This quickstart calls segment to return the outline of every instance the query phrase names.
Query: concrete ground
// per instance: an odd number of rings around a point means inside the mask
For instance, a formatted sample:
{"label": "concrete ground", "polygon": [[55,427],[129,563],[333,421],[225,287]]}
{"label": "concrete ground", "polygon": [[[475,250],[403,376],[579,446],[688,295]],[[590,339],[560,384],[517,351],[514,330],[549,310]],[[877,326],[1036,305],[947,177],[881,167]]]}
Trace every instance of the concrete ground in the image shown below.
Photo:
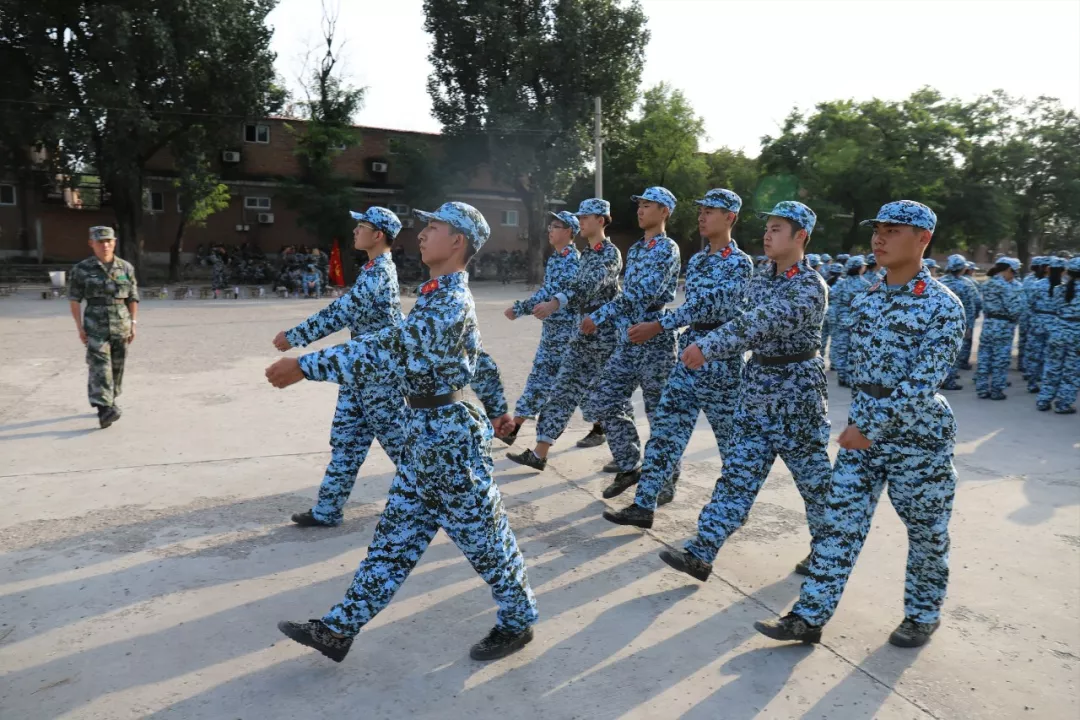
{"label": "concrete ground", "polygon": [[[1080,417],[1039,413],[1017,378],[1007,403],[978,402],[970,386],[951,395],[962,433],[956,456],[960,482],[952,524],[952,579],[941,630],[921,652],[892,648],[885,639],[901,618],[906,544],[902,526],[885,500],[843,600],[819,647],[782,646],[755,634],[751,623],[788,610],[800,587],[790,568],[807,552],[808,538],[800,499],[783,464],[777,463],[746,525],[721,551],[713,577],[703,585],[665,567],[656,552],[688,537],[721,469],[711,434],[702,420],[688,450],[680,493],[650,532],[610,525],[599,517],[605,506],[622,507],[631,497],[601,501],[607,449],[574,449],[587,427],[577,417],[542,474],[513,465],[496,442],[496,470],[541,608],[535,641],[522,652],[489,665],[471,662],[466,652],[494,623],[489,591],[442,533],[389,607],[366,628],[341,666],[281,637],[276,621],[318,617],[341,597],[372,533],[393,468],[381,449],[372,452],[339,529],[299,529],[287,517],[309,507],[326,462],[335,386],[310,382],[279,392],[264,382],[263,369],[276,357],[270,339],[320,306],[319,300],[145,301],[126,376],[122,421],[102,432],[86,405],[83,354],[64,300],[43,301],[25,292],[0,304],[0,718],[354,718],[815,718],[1076,718],[1080,710]],[[484,342],[501,365],[511,401],[522,389],[540,329],[532,318],[510,323],[500,313],[523,287],[476,286]],[[833,436],[842,428],[849,395],[833,385]],[[534,440],[530,423],[518,445]]]}

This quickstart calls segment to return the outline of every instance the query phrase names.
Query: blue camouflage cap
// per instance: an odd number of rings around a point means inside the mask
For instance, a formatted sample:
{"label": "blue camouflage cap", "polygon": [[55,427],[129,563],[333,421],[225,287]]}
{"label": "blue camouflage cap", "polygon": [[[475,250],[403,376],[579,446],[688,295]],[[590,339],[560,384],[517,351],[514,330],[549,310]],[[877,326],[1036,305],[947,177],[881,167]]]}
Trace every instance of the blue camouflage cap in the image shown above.
{"label": "blue camouflage cap", "polygon": [[938,268],[939,266],[937,262],[932,258],[923,258],[922,264],[928,268]]}
{"label": "blue camouflage cap", "polygon": [[578,216],[591,215],[606,216],[610,217],[611,213],[610,202],[599,198],[591,198],[582,201],[576,214]]}
{"label": "blue camouflage cap", "polygon": [[932,232],[936,229],[937,216],[927,205],[906,199],[887,203],[881,207],[876,217],[862,221],[859,225],[866,226],[878,223],[901,225],[907,225],[925,229]]}
{"label": "blue camouflage cap", "polygon": [[757,213],[759,218],[766,218],[772,216],[784,218],[792,221],[798,225],[810,235],[816,223],[816,213],[804,204],[796,201],[782,201],[777,203],[771,211]]}
{"label": "blue camouflage cap", "polygon": [[1019,260],[1015,258],[1009,257],[1002,257],[1004,258],[999,258],[998,263],[1002,263],[1008,266],[1015,272],[1020,272],[1022,266]]}
{"label": "blue camouflage cap", "polygon": [[833,259],[831,255],[827,253],[820,254],[821,263],[831,263]]}
{"label": "blue camouflage cap", "polygon": [[115,232],[113,228],[108,226],[94,226],[89,229],[89,239],[95,241],[115,240],[116,238]]}
{"label": "blue camouflage cap", "polygon": [[1066,270],[1070,272],[1076,273],[1080,273],[1080,256],[1076,256],[1068,260],[1066,264]]}
{"label": "blue camouflage cap", "polygon": [[484,217],[474,206],[461,202],[448,202],[443,204],[435,212],[429,212],[414,210],[415,215],[426,222],[439,221],[447,223],[466,236],[473,250],[478,250],[486,243],[490,236],[490,227]]}
{"label": "blue camouflage cap", "polygon": [[967,266],[966,258],[961,254],[953,254],[948,257],[945,268],[946,272],[954,272],[965,269]]}
{"label": "blue camouflage cap", "polygon": [[851,256],[852,255],[845,253],[841,253],[836,256],[836,261],[844,265]]}
{"label": "blue camouflage cap", "polygon": [[1048,266],[1052,269],[1057,268],[1065,268],[1067,264],[1065,258],[1060,257],[1056,256],[1050,256],[1046,258]]}
{"label": "blue camouflage cap", "polygon": [[819,267],[822,263],[820,256],[816,254],[811,253],[806,256],[807,261],[811,267]]}
{"label": "blue camouflage cap", "polygon": [[966,265],[966,269],[971,270],[976,270],[978,266],[975,262],[971,261],[967,261]]}
{"label": "blue camouflage cap", "polygon": [[644,200],[661,204],[668,208],[670,211],[674,211],[677,202],[675,197],[668,189],[658,186],[648,187],[641,195],[632,195],[631,198],[634,201]]}
{"label": "blue camouflage cap", "polygon": [[384,232],[391,240],[395,239],[403,226],[397,215],[388,209],[382,207],[374,206],[363,212],[350,211],[350,216],[360,224],[366,224]]}
{"label": "blue camouflage cap", "polygon": [[874,253],[870,253],[865,256],[867,266],[873,266],[877,264],[876,257]]}
{"label": "blue camouflage cap", "polygon": [[574,236],[578,235],[580,232],[580,223],[576,216],[568,211],[562,211],[558,212],[549,212],[550,215],[569,226]]}
{"label": "blue camouflage cap", "polygon": [[700,206],[721,209],[736,213],[740,213],[742,202],[741,197],[733,191],[721,188],[716,188],[708,191],[703,199],[693,201]]}
{"label": "blue camouflage cap", "polygon": [[865,258],[861,255],[853,255],[848,258],[845,264],[845,269],[849,270],[865,267]]}
{"label": "blue camouflage cap", "polygon": [[1043,256],[1033,256],[1030,261],[1030,266],[1031,268],[1042,266],[1047,264],[1047,258]]}

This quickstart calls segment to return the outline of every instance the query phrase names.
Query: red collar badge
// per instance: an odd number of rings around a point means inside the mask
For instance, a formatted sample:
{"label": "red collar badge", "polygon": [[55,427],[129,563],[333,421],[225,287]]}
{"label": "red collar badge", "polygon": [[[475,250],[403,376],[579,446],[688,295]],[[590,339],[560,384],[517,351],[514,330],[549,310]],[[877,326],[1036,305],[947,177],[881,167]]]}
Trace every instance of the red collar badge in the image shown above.
{"label": "red collar badge", "polygon": [[431,279],[420,288],[420,292],[425,295],[437,290],[440,286],[438,279]]}
{"label": "red collar badge", "polygon": [[561,256],[565,257],[569,255],[570,253],[570,249],[571,248],[567,247],[561,252]]}
{"label": "red collar badge", "polygon": [[603,242],[599,242],[594,245],[592,249],[596,252],[600,252],[603,248]]}
{"label": "red collar badge", "polygon": [[652,249],[656,246],[657,242],[655,238],[651,239],[647,245],[647,249]]}
{"label": "red collar badge", "polygon": [[730,256],[732,251],[730,246],[728,246],[724,248],[724,249],[721,253],[721,257],[725,259],[729,257]]}
{"label": "red collar badge", "polygon": [[375,266],[375,262],[372,258],[372,260],[370,260],[364,265],[363,269],[368,270]]}
{"label": "red collar badge", "polygon": [[788,269],[785,273],[785,278],[790,279],[797,275],[799,271],[797,264]]}
{"label": "red collar badge", "polygon": [[921,296],[924,292],[927,286],[926,282],[920,279],[914,286],[913,291],[916,296]]}

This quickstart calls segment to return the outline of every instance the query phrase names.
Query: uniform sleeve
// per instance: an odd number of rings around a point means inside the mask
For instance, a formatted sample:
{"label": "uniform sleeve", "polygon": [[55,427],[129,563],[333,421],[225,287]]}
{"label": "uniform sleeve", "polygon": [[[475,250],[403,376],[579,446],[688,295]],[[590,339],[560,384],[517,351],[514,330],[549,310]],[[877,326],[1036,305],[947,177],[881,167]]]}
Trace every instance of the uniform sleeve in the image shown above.
{"label": "uniform sleeve", "polygon": [[140,302],[140,296],[138,288],[138,284],[135,272],[134,266],[128,263],[127,272],[130,278],[131,282],[127,301],[136,303]]}
{"label": "uniform sleeve", "polygon": [[789,283],[784,295],[752,308],[697,341],[698,345],[706,359],[730,357],[758,344],[786,327],[807,323],[823,312],[825,301],[824,293],[812,291],[807,284]]}
{"label": "uniform sleeve", "polygon": [[329,382],[357,387],[372,383],[378,383],[396,387],[403,392],[403,374],[407,342],[404,330],[399,326],[392,326],[371,334],[356,338],[342,344],[303,355],[299,360],[301,369],[308,380]]}
{"label": "uniform sleeve", "polygon": [[500,372],[493,358],[485,351],[481,349],[478,355],[476,369],[470,385],[473,390],[481,401],[489,418],[500,417],[508,412],[508,407],[505,397]]}
{"label": "uniform sleeve", "polygon": [[600,286],[608,275],[618,273],[619,259],[617,253],[604,251],[602,262],[585,263],[583,259],[579,271],[569,283],[559,292],[554,296],[560,301],[560,308],[570,307],[579,310],[584,310],[583,298],[588,297],[591,290]]}
{"label": "uniform sleeve", "polygon": [[576,259],[571,256],[562,257],[556,254],[551,256],[546,266],[544,280],[542,284],[531,297],[523,301],[515,301],[514,306],[515,316],[530,315],[537,304],[553,299],[572,281],[578,266]]}
{"label": "uniform sleeve", "polygon": [[75,266],[69,274],[68,281],[67,295],[70,301],[81,302],[85,297],[85,277],[79,266]]}
{"label": "uniform sleeve", "polygon": [[741,308],[741,301],[745,296],[752,272],[749,262],[738,262],[736,267],[727,270],[716,286],[700,294],[691,303],[689,299],[676,309],[664,312],[659,320],[661,326],[667,330],[673,330],[707,320],[710,316],[714,316],[716,310],[736,305]]}
{"label": "uniform sleeve", "polygon": [[[367,298],[365,282],[357,282],[348,293],[338,298],[304,321],[286,332],[286,337],[293,347],[304,347],[346,327],[350,318],[363,313],[368,302],[372,302],[372,310],[376,309],[379,303],[378,292],[375,298]],[[386,325],[398,324],[394,322]]]}
{"label": "uniform sleeve", "polygon": [[909,376],[895,387],[888,397],[872,401],[867,407],[867,411],[854,420],[861,433],[872,442],[887,439],[899,426],[918,419],[921,408],[933,402],[939,388],[949,375],[959,351],[964,335],[964,318],[962,310],[949,300],[948,306],[931,315],[931,324],[924,334],[915,354],[916,360]]}
{"label": "uniform sleeve", "polygon": [[671,268],[678,272],[678,249],[674,242],[665,242],[643,252],[647,254],[641,263],[642,267],[633,280],[627,282],[622,294],[600,308],[591,316],[595,325],[601,325],[617,317],[640,318],[646,313],[648,308],[660,300],[665,287],[671,279]]}

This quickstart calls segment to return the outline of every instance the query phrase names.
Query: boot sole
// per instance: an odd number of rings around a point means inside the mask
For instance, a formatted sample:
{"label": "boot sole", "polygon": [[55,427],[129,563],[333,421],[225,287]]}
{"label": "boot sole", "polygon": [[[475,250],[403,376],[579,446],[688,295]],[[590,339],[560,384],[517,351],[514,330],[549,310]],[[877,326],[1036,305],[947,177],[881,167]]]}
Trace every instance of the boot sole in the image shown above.
{"label": "boot sole", "polygon": [[624,492],[638,483],[640,476],[636,477],[630,482],[625,481],[617,483],[613,482],[601,492],[604,499],[610,499],[616,497]]}
{"label": "boot sole", "polygon": [[575,445],[580,448],[588,448],[597,447],[606,443],[606,438],[605,438],[594,441],[579,440]]}
{"label": "boot sole", "polygon": [[646,521],[636,521],[623,518],[620,518],[617,514],[610,511],[603,511],[603,518],[615,524],[626,526],[634,526],[643,529],[651,529],[653,525],[653,519],[650,519]]}
{"label": "boot sole", "polygon": [[890,635],[888,642],[891,645],[902,648],[915,648],[920,647],[928,643],[930,639],[930,635],[916,639],[906,637],[898,637],[894,635]]}
{"label": "boot sole", "polygon": [[531,627],[528,630],[522,633],[513,640],[495,651],[485,652],[478,650],[476,646],[470,649],[470,658],[479,661],[491,661],[503,658],[523,648],[533,640],[534,634]]}
{"label": "boot sole", "polygon": [[342,662],[348,652],[348,648],[343,652],[338,650],[334,650],[326,647],[317,642],[307,634],[295,631],[286,621],[280,621],[277,626],[279,630],[287,637],[297,643],[318,651],[323,655],[333,661],[338,663]]}
{"label": "boot sole", "polygon": [[521,458],[514,456],[511,454],[507,454],[506,457],[517,464],[522,466],[531,468],[538,471],[542,471],[546,468],[546,464],[539,466],[525,462]]}
{"label": "boot sole", "polygon": [[298,520],[299,515],[295,514],[290,518],[292,523],[299,527],[309,527],[328,528],[335,527],[337,526],[309,520],[306,519]]}
{"label": "boot sole", "polygon": [[683,564],[681,557],[674,554],[669,551],[662,551],[659,555],[662,560],[671,568],[688,575],[702,582],[707,582],[711,570],[704,574],[692,571]]}
{"label": "boot sole", "polygon": [[778,641],[799,642],[806,644],[815,644],[820,642],[821,636],[821,630],[812,631],[802,636],[794,636],[788,632],[783,630],[771,627],[760,622],[755,622],[753,626],[756,631],[765,636]]}

